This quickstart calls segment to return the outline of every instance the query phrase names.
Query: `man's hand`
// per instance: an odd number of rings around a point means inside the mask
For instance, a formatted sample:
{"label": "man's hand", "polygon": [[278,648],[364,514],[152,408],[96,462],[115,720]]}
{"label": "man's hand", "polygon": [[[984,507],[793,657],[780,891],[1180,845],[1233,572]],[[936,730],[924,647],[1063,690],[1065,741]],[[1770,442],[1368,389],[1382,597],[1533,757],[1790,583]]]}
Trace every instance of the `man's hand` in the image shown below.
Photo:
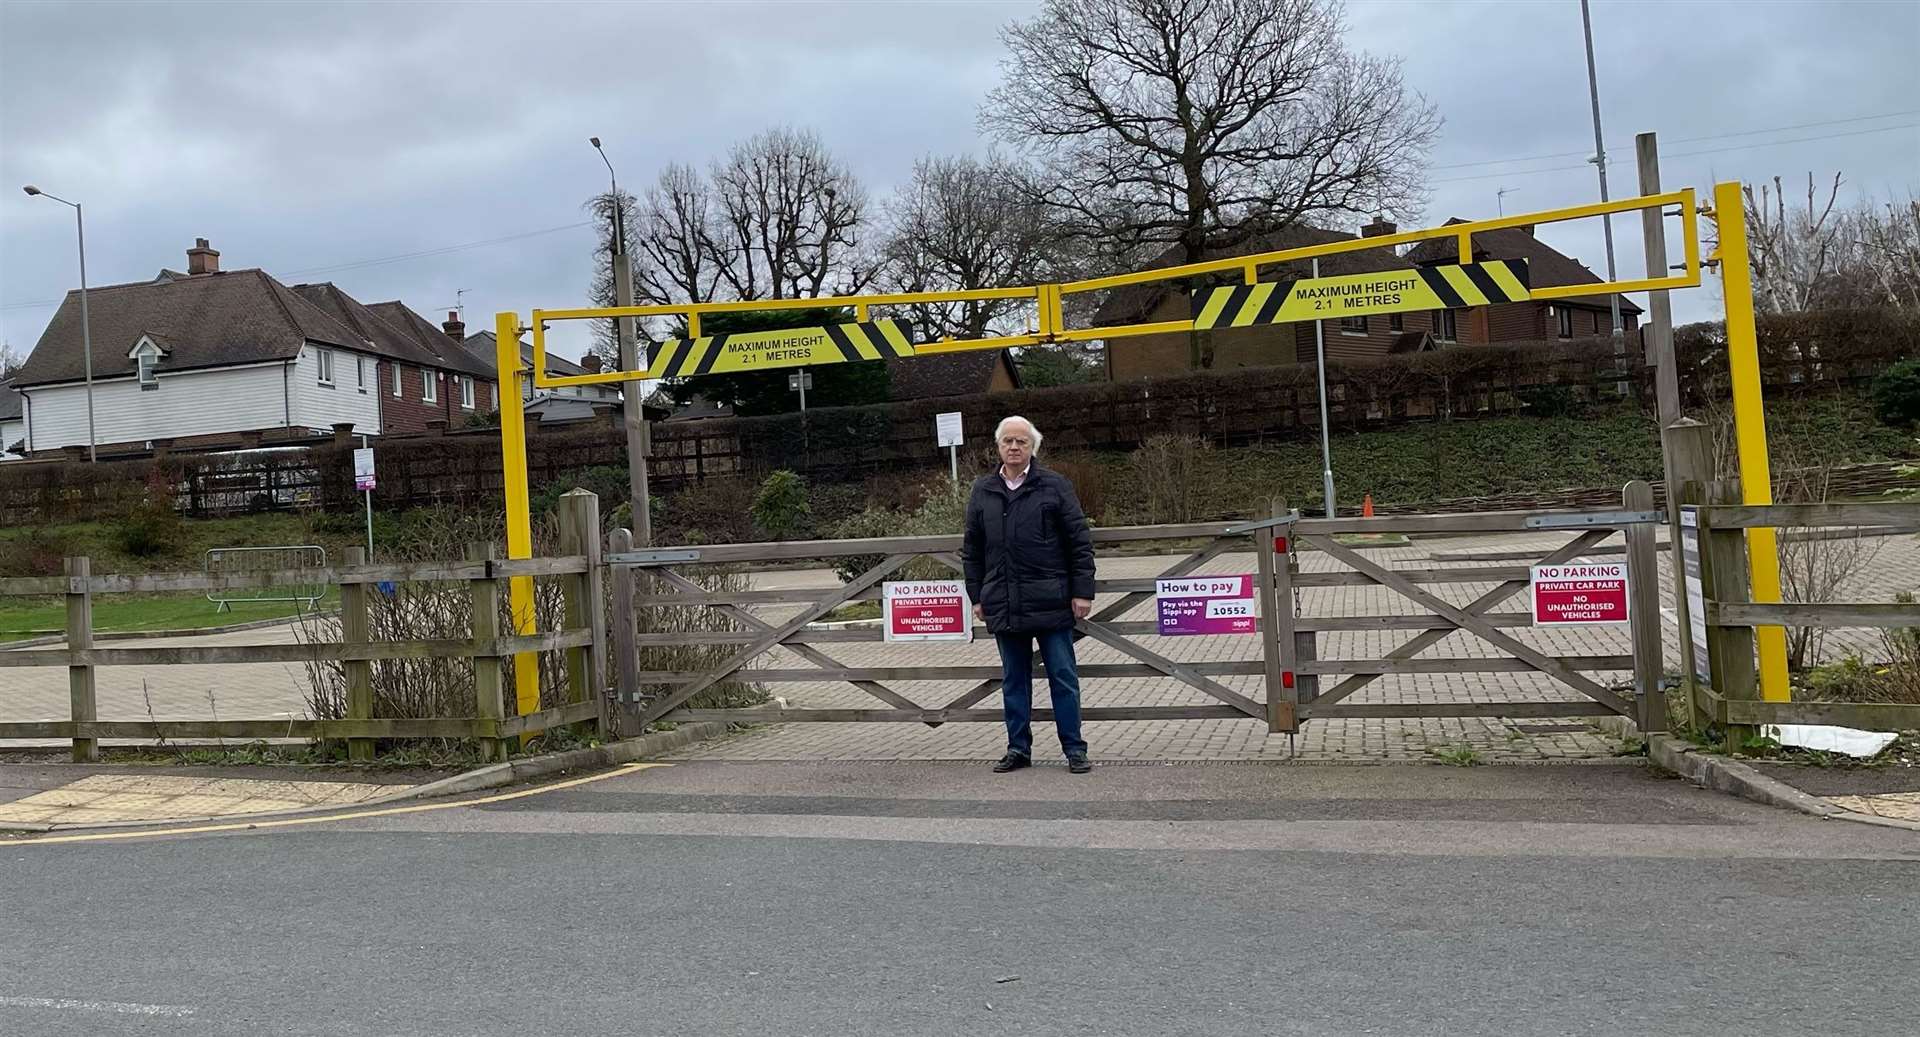
{"label": "man's hand", "polygon": [[974,603],[972,610],[973,616],[976,621],[984,623],[986,619],[983,606],[978,603]]}
{"label": "man's hand", "polygon": [[1090,614],[1093,603],[1090,599],[1073,598],[1071,603],[1072,613],[1076,621],[1084,619]]}

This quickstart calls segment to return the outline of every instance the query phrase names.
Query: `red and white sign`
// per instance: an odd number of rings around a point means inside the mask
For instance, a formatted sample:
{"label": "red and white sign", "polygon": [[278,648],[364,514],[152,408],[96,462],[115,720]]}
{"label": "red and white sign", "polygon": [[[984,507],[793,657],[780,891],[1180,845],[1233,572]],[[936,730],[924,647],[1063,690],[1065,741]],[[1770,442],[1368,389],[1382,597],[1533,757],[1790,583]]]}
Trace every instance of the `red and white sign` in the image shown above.
{"label": "red and white sign", "polygon": [[886,642],[945,641],[972,641],[971,605],[963,581],[904,581],[884,583],[883,602]]}
{"label": "red and white sign", "polygon": [[1532,567],[1531,582],[1534,622],[1535,626],[1564,625],[1618,624],[1628,623],[1628,582],[1625,563],[1538,565]]}

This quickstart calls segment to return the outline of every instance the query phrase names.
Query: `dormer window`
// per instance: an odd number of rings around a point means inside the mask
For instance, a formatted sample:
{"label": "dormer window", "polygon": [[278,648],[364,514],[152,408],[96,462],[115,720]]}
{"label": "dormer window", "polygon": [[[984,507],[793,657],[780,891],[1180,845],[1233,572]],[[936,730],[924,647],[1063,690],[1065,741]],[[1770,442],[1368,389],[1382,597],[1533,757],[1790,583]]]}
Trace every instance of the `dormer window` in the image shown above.
{"label": "dormer window", "polygon": [[129,352],[129,357],[135,361],[138,383],[142,390],[158,390],[157,366],[166,351],[149,336],[143,335]]}

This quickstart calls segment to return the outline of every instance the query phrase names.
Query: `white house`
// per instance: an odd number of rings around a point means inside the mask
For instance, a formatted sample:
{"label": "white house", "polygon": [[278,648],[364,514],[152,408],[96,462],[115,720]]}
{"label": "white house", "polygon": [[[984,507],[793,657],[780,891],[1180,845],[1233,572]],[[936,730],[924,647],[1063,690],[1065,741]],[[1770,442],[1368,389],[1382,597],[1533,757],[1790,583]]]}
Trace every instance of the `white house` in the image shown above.
{"label": "white house", "polygon": [[25,430],[24,411],[25,400],[20,394],[13,390],[11,380],[0,380],[0,461],[14,460],[19,458],[24,451]]}
{"label": "white house", "polygon": [[[103,450],[133,453],[158,446],[211,447],[300,439],[346,424],[365,434],[423,431],[433,419],[453,424],[493,409],[491,374],[456,343],[403,306],[387,320],[329,284],[288,287],[258,269],[220,271],[217,253],[199,238],[184,274],[165,270],[153,280],[89,290],[94,438]],[[74,291],[65,300],[13,382],[22,397],[25,451],[42,454],[88,444],[88,402],[79,298]]]}

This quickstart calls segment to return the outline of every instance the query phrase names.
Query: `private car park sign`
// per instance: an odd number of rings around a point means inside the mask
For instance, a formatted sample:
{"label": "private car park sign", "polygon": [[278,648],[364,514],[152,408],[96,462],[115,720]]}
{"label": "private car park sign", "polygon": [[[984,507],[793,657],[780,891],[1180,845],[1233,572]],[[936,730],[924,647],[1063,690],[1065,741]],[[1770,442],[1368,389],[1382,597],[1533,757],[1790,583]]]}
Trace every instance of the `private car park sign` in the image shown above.
{"label": "private car park sign", "polygon": [[883,584],[884,640],[891,642],[952,641],[972,641],[971,607],[963,581],[902,581]]}
{"label": "private car park sign", "polygon": [[1535,626],[1622,624],[1628,621],[1627,571],[1625,563],[1535,565],[1531,572],[1531,593]]}

